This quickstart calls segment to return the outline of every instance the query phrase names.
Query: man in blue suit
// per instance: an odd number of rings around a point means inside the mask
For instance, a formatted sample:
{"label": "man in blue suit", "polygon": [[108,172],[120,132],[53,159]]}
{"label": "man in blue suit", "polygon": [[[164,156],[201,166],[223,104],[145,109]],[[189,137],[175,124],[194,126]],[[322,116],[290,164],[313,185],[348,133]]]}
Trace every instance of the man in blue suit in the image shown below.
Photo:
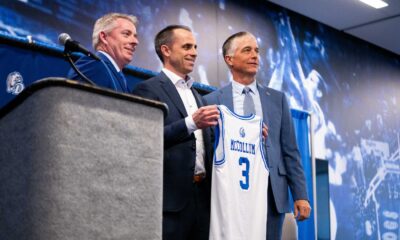
{"label": "man in blue suit", "polygon": [[[92,38],[93,47],[96,51],[101,61],[98,61],[88,56],[84,56],[78,59],[75,63],[78,69],[88,78],[98,86],[108,88],[119,92],[130,93],[131,89],[129,89],[126,79],[121,71],[128,63],[132,61],[133,55],[139,42],[137,38],[136,26],[137,20],[135,16],[117,13],[110,13],[98,19],[95,23]],[[68,72],[68,78],[78,80],[82,80],[80,76],[72,69]]]}
{"label": "man in blue suit", "polygon": [[244,87],[250,88],[250,94],[253,99],[255,114],[263,117],[263,121],[268,127],[268,136],[266,139],[267,162],[270,170],[268,196],[267,240],[281,239],[282,229],[285,213],[290,211],[288,192],[288,186],[294,199],[294,213],[296,218],[301,221],[308,218],[311,210],[308,199],[304,174],[296,141],[295,134],[287,101],[285,95],[281,92],[258,85],[255,78],[259,65],[259,48],[255,37],[251,34],[247,32],[239,32],[229,37],[223,45],[223,57],[231,72],[233,80],[230,84],[205,96],[205,99],[208,104],[221,104],[226,106],[231,110],[240,115],[244,115],[244,100],[245,96]]}
{"label": "man in blue suit", "polygon": [[162,72],[158,75],[137,85],[132,94],[164,102],[168,105],[169,111],[164,121],[164,164],[163,187],[163,231],[162,236],[164,240],[187,240],[192,239],[207,240],[209,236],[210,206],[211,182],[212,146],[210,138],[210,126],[214,126],[218,123],[219,112],[216,106],[205,106],[202,98],[192,86],[194,81],[188,74],[192,72],[197,55],[197,44],[192,32],[188,27],[180,25],[171,25],[160,31],[155,38],[155,46],[156,52],[163,64]]}

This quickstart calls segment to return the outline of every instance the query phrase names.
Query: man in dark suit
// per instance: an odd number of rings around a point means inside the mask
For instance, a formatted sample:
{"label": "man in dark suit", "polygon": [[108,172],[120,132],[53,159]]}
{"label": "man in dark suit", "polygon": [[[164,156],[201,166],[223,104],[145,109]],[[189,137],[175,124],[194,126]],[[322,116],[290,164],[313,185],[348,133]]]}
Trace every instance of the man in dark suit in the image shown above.
{"label": "man in dark suit", "polygon": [[[120,92],[129,93],[130,91],[122,70],[128,63],[132,61],[133,55],[139,42],[137,38],[136,28],[137,20],[135,16],[117,13],[110,13],[98,19],[95,24],[92,37],[93,47],[96,51],[101,61],[98,61],[88,56],[84,56],[78,59],[75,63],[77,67],[83,74],[97,85],[101,87],[105,87]],[[68,78],[78,80],[82,80],[80,76],[72,69],[68,72]]]}
{"label": "man in dark suit", "polygon": [[212,145],[210,141],[210,131],[208,127],[217,125],[219,114],[217,106],[204,106],[203,99],[192,86],[194,81],[188,74],[192,72],[197,55],[197,49],[196,41],[191,31],[188,27],[180,25],[171,25],[160,31],[155,38],[155,46],[156,52],[163,64],[162,72],[157,76],[138,84],[132,94],[164,102],[168,105],[169,111],[164,121],[164,156],[163,199],[163,240],[208,239],[209,233],[210,204],[212,151]]}
{"label": "man in dark suit", "polygon": [[231,72],[233,79],[232,83],[204,97],[208,104],[220,104],[225,105],[231,110],[238,114],[243,115],[245,106],[244,98],[248,91],[246,87],[250,89],[250,94],[256,115],[262,116],[264,122],[268,127],[268,136],[266,139],[267,162],[270,170],[268,195],[267,239],[281,239],[282,227],[284,219],[285,213],[290,211],[288,192],[288,187],[290,188],[294,201],[294,206],[295,216],[300,221],[308,218],[311,210],[308,200],[305,178],[297,145],[293,126],[289,109],[285,95],[281,92],[258,85],[255,78],[259,65],[259,51],[256,39],[253,35],[247,32],[239,32],[229,37],[223,45],[223,57]]}

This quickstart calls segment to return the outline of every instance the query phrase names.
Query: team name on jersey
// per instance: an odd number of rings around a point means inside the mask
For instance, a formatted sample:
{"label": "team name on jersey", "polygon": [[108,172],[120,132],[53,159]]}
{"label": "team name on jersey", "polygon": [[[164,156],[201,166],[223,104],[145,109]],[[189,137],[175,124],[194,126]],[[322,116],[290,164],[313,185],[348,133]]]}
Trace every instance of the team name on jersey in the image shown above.
{"label": "team name on jersey", "polygon": [[250,154],[255,155],[255,144],[248,143],[237,140],[231,139],[230,150],[240,152],[246,153]]}

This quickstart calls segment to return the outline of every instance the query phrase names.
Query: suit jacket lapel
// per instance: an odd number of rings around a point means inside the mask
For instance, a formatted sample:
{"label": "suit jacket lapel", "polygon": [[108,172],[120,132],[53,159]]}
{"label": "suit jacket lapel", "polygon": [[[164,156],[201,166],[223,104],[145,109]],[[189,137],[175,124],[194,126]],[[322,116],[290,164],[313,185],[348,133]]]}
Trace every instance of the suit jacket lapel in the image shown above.
{"label": "suit jacket lapel", "polygon": [[270,102],[269,98],[270,92],[269,94],[268,89],[261,86],[257,84],[258,92],[259,90],[260,99],[262,107],[263,116],[263,120],[266,125],[269,126],[268,107],[269,102]]}
{"label": "suit jacket lapel", "polygon": [[[268,127],[272,126],[270,124],[268,113],[271,112],[269,106],[270,101],[271,103],[270,94],[268,91],[268,88],[262,87],[262,86],[257,84],[258,92],[259,90],[260,99],[262,107],[263,117],[263,121]],[[271,146],[270,140],[271,139],[267,137],[266,144],[267,147]],[[270,162],[269,152],[267,149],[267,154],[268,158],[267,160],[268,166],[270,166]]]}
{"label": "suit jacket lapel", "polygon": [[168,77],[162,72],[160,74],[161,86],[164,90],[167,95],[168,95],[172,102],[182,115],[184,117],[188,116],[182,100],[176,88]]}
{"label": "suit jacket lapel", "polygon": [[114,82],[115,86],[120,89],[124,92],[128,92],[126,81],[123,76],[120,75],[120,74],[109,59],[103,54],[101,52],[97,52],[97,54],[103,61],[111,71],[110,70],[110,74],[112,74],[112,76],[110,76]]}
{"label": "suit jacket lapel", "polygon": [[233,112],[234,112],[233,99],[232,89],[232,85],[230,82],[230,84],[223,88],[219,90],[220,92],[220,96],[219,94],[218,101],[219,103],[224,105]]}
{"label": "suit jacket lapel", "polygon": [[197,91],[192,87],[191,90],[193,94],[197,104],[198,108],[202,107],[203,105],[204,107],[204,104],[202,100],[201,101],[201,97]]}

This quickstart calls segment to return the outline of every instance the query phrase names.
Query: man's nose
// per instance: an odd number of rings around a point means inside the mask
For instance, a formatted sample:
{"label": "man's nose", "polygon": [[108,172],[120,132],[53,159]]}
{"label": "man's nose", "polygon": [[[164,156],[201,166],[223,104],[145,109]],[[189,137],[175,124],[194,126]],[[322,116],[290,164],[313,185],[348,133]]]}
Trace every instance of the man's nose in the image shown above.
{"label": "man's nose", "polygon": [[259,57],[259,53],[257,51],[253,50],[252,52],[251,50],[251,58],[258,58]]}
{"label": "man's nose", "polygon": [[132,36],[131,41],[132,44],[138,45],[139,43],[139,41],[137,37],[136,36]]}
{"label": "man's nose", "polygon": [[191,55],[196,57],[197,55],[197,49],[196,48],[192,48],[191,51],[190,55],[191,53]]}

